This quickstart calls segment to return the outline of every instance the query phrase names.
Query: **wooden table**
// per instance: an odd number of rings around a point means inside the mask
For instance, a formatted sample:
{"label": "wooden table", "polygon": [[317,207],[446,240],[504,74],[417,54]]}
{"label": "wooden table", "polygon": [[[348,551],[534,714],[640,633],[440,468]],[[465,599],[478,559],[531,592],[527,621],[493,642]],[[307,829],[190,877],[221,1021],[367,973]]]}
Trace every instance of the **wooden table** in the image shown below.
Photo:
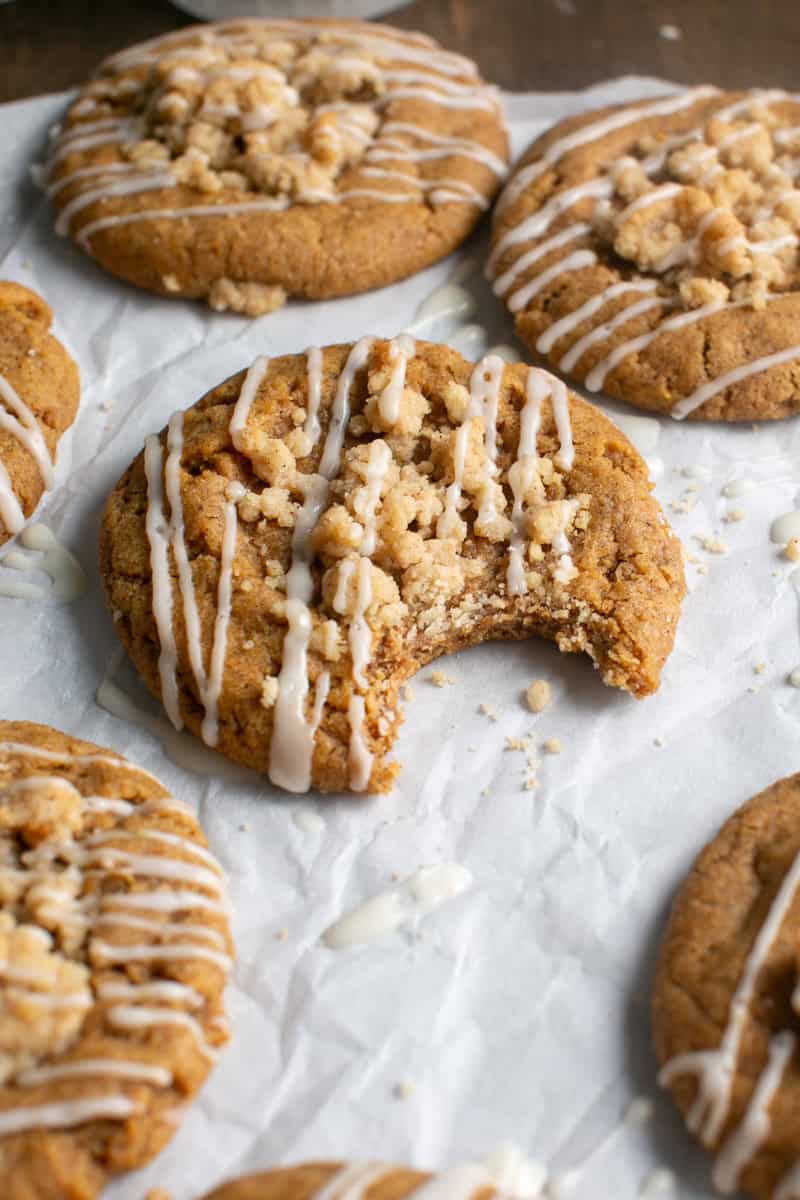
{"label": "wooden table", "polygon": [[[402,27],[425,31],[478,61],[486,78],[512,90],[573,88],[625,73],[651,73],[683,82],[709,81],[727,87],[762,85],[798,88],[799,0],[415,0],[391,13],[387,20]],[[184,25],[190,20],[165,0],[13,0],[0,6],[1,101],[62,89],[79,83],[103,56],[130,43]]]}

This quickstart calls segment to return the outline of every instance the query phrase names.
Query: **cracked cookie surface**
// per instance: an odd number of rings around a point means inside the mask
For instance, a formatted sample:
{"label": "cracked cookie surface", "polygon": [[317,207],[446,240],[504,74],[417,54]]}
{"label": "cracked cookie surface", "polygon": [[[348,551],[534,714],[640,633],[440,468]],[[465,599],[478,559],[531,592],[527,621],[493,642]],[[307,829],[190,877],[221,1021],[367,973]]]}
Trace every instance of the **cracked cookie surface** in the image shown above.
{"label": "cracked cookie surface", "polygon": [[645,464],[620,431],[548,373],[487,355],[477,366],[450,349],[401,335],[257,362],[172,419],[125,473],[107,502],[101,533],[101,572],[118,634],[142,675],[176,726],[184,725],[232,758],[270,774],[272,781],[293,791],[388,790],[398,767],[386,760],[399,727],[399,686],[422,666],[442,654],[491,639],[550,638],[564,651],[587,651],[607,683],[641,696],[654,691],[672,645],[684,587],[681,549],[651,493]]}
{"label": "cracked cookie surface", "polygon": [[787,1200],[800,1192],[800,991],[798,987],[798,937],[800,933],[800,774],[775,783],[738,810],[699,856],[675,899],[662,946],[653,991],[653,1023],[656,1052],[662,1067],[660,1082],[669,1088],[691,1131],[715,1156],[713,1180],[725,1195],[741,1190],[762,1200]]}
{"label": "cracked cookie surface", "polygon": [[22,530],[46,490],[52,486],[55,456],[59,438],[75,419],[79,401],[79,381],[77,367],[60,342],[49,333],[52,316],[50,308],[36,293],[16,283],[0,280],[0,545]]}
{"label": "cracked cookie surface", "polygon": [[240,20],[192,27],[128,49],[106,60],[80,92],[47,152],[44,184],[58,211],[57,231],[69,235],[109,271],[141,287],[166,295],[206,298],[211,306],[255,316],[278,307],[288,295],[323,298],[363,291],[402,278],[445,256],[469,234],[505,176],[508,143],[496,93],[479,78],[475,64],[420,35],[358,22]]}
{"label": "cracked cookie surface", "polygon": [[155,1155],[175,1134],[181,1110],[201,1086],[227,1034],[222,995],[232,953],[224,879],[190,808],[168,794],[153,776],[113,753],[50,728],[25,722],[0,721],[0,1192],[5,1200],[92,1200],[112,1175],[139,1167]]}
{"label": "cracked cookie surface", "polygon": [[511,309],[519,337],[538,356],[583,386],[674,417],[732,421],[784,418],[800,411],[800,188],[800,99],[778,90],[729,93],[703,86],[680,94],[586,114],[562,122],[537,140],[523,158],[495,207],[489,271],[495,291]]}

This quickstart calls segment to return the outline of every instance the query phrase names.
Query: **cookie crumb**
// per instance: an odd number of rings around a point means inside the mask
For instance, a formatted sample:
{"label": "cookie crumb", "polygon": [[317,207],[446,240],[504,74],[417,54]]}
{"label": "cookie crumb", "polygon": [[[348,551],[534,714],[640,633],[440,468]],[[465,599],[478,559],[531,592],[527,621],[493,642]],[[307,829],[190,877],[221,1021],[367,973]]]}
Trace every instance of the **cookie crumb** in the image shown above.
{"label": "cookie crumb", "polygon": [[746,516],[745,510],[740,507],[736,507],[729,510],[723,517],[723,521],[727,523],[735,523],[744,520]]}
{"label": "cookie crumb", "polygon": [[698,538],[702,548],[709,553],[720,555],[728,554],[730,548],[724,541],[714,536],[707,536]]}
{"label": "cookie crumb", "polygon": [[175,293],[180,291],[180,282],[174,274],[170,274],[162,277],[162,283],[164,287],[168,292]]}
{"label": "cookie crumb", "polygon": [[658,748],[662,748],[664,745],[664,739],[660,736],[656,736],[653,740],[653,745]]}
{"label": "cookie crumb", "polygon": [[519,751],[526,752],[530,747],[530,737],[520,737],[508,736],[505,740],[506,744],[504,749],[511,751]]}
{"label": "cookie crumb", "polygon": [[454,679],[441,670],[433,670],[428,678],[431,683],[438,688],[443,688],[455,683]]}
{"label": "cookie crumb", "polygon": [[498,719],[498,714],[492,705],[483,703],[479,707],[479,712],[488,717],[492,721],[496,722]]}
{"label": "cookie crumb", "polygon": [[276,676],[266,675],[263,680],[260,701],[261,706],[267,709],[272,708],[277,700],[278,692],[278,680]]}
{"label": "cookie crumb", "polygon": [[288,928],[284,927],[277,931],[275,935],[275,939],[279,941],[284,942],[288,940],[289,934]]}
{"label": "cookie crumb", "polygon": [[683,31],[676,24],[667,23],[660,26],[658,32],[661,38],[668,41],[678,41],[682,39],[683,35]]}
{"label": "cookie crumb", "polygon": [[158,1187],[148,1191],[144,1199],[145,1200],[172,1200],[172,1195],[165,1189]]}
{"label": "cookie crumb", "polygon": [[243,832],[247,832],[249,827],[248,827],[247,823],[241,823],[238,828],[239,828],[239,831]]}
{"label": "cookie crumb", "polygon": [[206,301],[215,312],[229,311],[249,317],[258,317],[277,310],[285,304],[288,295],[283,288],[259,283],[245,282],[238,283],[223,277],[212,284]]}
{"label": "cookie crumb", "polygon": [[549,707],[552,701],[552,692],[551,687],[548,681],[540,678],[533,681],[528,688],[526,692],[526,699],[528,707],[533,713],[541,713]]}
{"label": "cookie crumb", "polygon": [[409,683],[405,683],[401,690],[402,698],[405,702],[409,702],[413,701],[414,694],[412,685]]}
{"label": "cookie crumb", "polygon": [[766,670],[767,666],[766,662],[759,662],[753,665],[753,672],[758,675],[763,674]]}
{"label": "cookie crumb", "polygon": [[543,743],[542,748],[545,753],[556,755],[562,753],[562,742],[556,737],[550,737]]}
{"label": "cookie crumb", "polygon": [[792,562],[796,562],[800,561],[800,538],[791,537],[784,548],[783,553],[785,558]]}
{"label": "cookie crumb", "polygon": [[416,1089],[416,1085],[412,1080],[404,1079],[397,1083],[393,1090],[394,1097],[400,1100],[408,1100],[414,1093]]}
{"label": "cookie crumb", "polygon": [[536,790],[539,786],[539,781],[533,776],[528,776],[524,782],[522,791],[531,791]]}
{"label": "cookie crumb", "polygon": [[800,688],[800,667],[793,670],[789,675],[787,681],[792,687]]}

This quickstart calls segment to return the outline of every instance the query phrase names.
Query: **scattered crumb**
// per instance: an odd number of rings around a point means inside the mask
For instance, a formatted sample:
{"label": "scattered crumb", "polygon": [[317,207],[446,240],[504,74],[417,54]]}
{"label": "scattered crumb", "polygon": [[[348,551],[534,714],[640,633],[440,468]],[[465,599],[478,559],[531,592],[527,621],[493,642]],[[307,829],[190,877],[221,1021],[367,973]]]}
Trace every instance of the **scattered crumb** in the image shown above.
{"label": "scattered crumb", "polygon": [[740,507],[736,507],[729,510],[723,517],[723,521],[727,523],[735,523],[744,520],[746,516],[745,510]]}
{"label": "scattered crumb", "polygon": [[172,1200],[171,1192],[159,1187],[149,1190],[144,1199],[145,1200]]}
{"label": "scattered crumb", "polygon": [[455,683],[454,679],[443,671],[438,669],[431,672],[428,679],[432,684],[438,688],[443,688]]}
{"label": "scattered crumb", "polygon": [[682,40],[683,32],[676,24],[665,23],[660,26],[658,32],[660,37],[665,40],[672,41]]}
{"label": "scattered crumb", "polygon": [[785,558],[793,562],[800,561],[800,539],[793,537],[788,542],[784,548],[783,553]]}
{"label": "scattered crumb", "polygon": [[162,277],[162,284],[168,292],[176,292],[180,291],[180,282],[174,274],[170,274]]}
{"label": "scattered crumb", "polygon": [[700,542],[701,548],[709,553],[721,555],[728,553],[730,548],[725,542],[715,536],[706,536],[696,539]]}
{"label": "scattered crumb", "polygon": [[407,1100],[413,1095],[416,1089],[415,1083],[405,1078],[395,1085],[393,1092],[395,1098],[402,1100]]}
{"label": "scattered crumb", "polygon": [[708,567],[705,563],[700,563],[697,567],[697,573],[703,575],[708,574]]}
{"label": "scattered crumb", "polygon": [[758,675],[763,674],[766,670],[767,666],[766,662],[761,662],[754,664],[753,669],[754,673]]}
{"label": "scattered crumb", "polygon": [[276,940],[283,942],[288,941],[289,933],[288,928],[284,927],[276,932],[275,936]]}
{"label": "scattered crumb", "polygon": [[279,689],[278,680],[276,676],[265,675],[263,679],[260,701],[262,707],[268,709],[273,707],[277,699]]}
{"label": "scattered crumb", "polygon": [[525,779],[523,786],[523,791],[531,791],[536,790],[539,786],[539,782],[534,776],[530,776]]}
{"label": "scattered crumb", "polygon": [[664,738],[658,736],[653,739],[653,745],[658,748],[662,748],[664,745]]}
{"label": "scattered crumb", "polygon": [[413,689],[411,683],[405,683],[402,687],[401,692],[403,700],[410,703],[413,699]]}
{"label": "scattered crumb", "polygon": [[701,489],[701,484],[696,481],[686,485],[685,494],[693,494],[699,492]]}
{"label": "scattered crumb", "polygon": [[242,832],[247,832],[249,827],[248,827],[247,823],[241,823],[239,826],[239,830]]}
{"label": "scattered crumb", "polygon": [[685,560],[689,563],[693,565],[699,565],[702,561],[698,555],[692,553],[684,548]]}
{"label": "scattered crumb", "polygon": [[787,681],[792,687],[800,688],[800,668],[795,668],[789,675]]}
{"label": "scattered crumb", "polygon": [[749,686],[747,690],[750,693],[757,694],[761,691],[760,687],[756,686]]}
{"label": "scattered crumb", "polygon": [[482,703],[479,707],[479,712],[488,717],[492,721],[498,721],[498,715],[493,706],[485,703]]}
{"label": "scattered crumb", "polygon": [[543,751],[549,754],[560,754],[563,748],[560,740],[556,737],[550,737],[543,743],[542,747]]}
{"label": "scattered crumb", "polygon": [[526,692],[526,696],[527,704],[530,710],[535,713],[540,713],[549,707],[552,701],[552,693],[550,683],[543,679],[536,679],[531,683]]}
{"label": "scattered crumb", "polygon": [[525,752],[529,750],[531,743],[529,737],[516,737],[508,736],[505,740],[506,742],[505,749],[511,751],[520,751]]}
{"label": "scattered crumb", "polygon": [[679,501],[670,503],[670,509],[674,512],[680,514],[687,514],[691,512],[695,506],[696,501],[695,497],[687,494]]}
{"label": "scattered crumb", "polygon": [[534,754],[529,754],[526,761],[527,763],[527,767],[530,771],[534,771],[541,766],[541,760]]}

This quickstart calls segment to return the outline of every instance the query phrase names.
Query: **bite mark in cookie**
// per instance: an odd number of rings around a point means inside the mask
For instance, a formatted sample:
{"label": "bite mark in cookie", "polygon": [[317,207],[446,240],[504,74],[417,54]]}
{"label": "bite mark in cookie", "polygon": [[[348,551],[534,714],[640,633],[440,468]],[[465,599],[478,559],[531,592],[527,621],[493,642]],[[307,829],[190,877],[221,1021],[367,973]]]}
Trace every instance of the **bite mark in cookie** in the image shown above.
{"label": "bite mark in cookie", "polygon": [[73,421],[78,408],[79,386],[77,368],[64,348],[49,332],[52,315],[48,306],[37,294],[15,283],[0,281],[0,544],[21,531],[45,490],[53,487],[55,453],[59,437]]}
{"label": "bite mark in cookie", "polygon": [[101,538],[102,573],[119,636],[176,726],[184,724],[231,757],[268,773],[274,782],[291,790],[388,790],[397,768],[385,760],[399,726],[399,686],[419,668],[445,652],[494,638],[549,637],[565,651],[587,651],[608,683],[642,696],[654,690],[672,643],[684,585],[679,546],[651,495],[645,465],[618,429],[546,373],[489,356],[475,366],[447,347],[416,343],[406,335],[256,363],[168,422],[167,436],[153,436],[108,500]]}
{"label": "bite mark in cookie", "polygon": [[659,1081],[670,1089],[692,1132],[716,1155],[712,1178],[724,1195],[742,1189],[758,1198],[787,1200],[800,1189],[800,1126],[797,1103],[800,1086],[800,1063],[797,1052],[800,1029],[797,942],[800,901],[800,775],[775,783],[733,815],[698,859],[675,902],[662,947],[652,1002],[656,1049],[662,1065]]}
{"label": "bite mark in cookie", "polygon": [[188,806],[169,796],[151,775],[120,757],[42,726],[0,721],[0,1189],[7,1200],[49,1200],[69,1194],[94,1197],[111,1174],[144,1164],[172,1137],[178,1108],[198,1090],[227,1035],[221,996],[231,961],[228,907],[222,875]]}
{"label": "bite mark in cookie", "polygon": [[496,93],[481,81],[474,64],[419,35],[361,23],[248,20],[190,28],[121,53],[103,63],[69,111],[66,126],[51,145],[45,168],[46,187],[59,211],[56,226],[116,274],[164,295],[204,296],[216,310],[231,309],[252,316],[275,309],[287,295],[332,296],[385,284],[444,256],[468,234],[506,174],[507,144]]}
{"label": "bite mark in cookie", "polygon": [[515,315],[518,334],[534,351],[594,391],[604,389],[641,407],[669,412],[673,417],[742,420],[787,416],[800,409],[800,259],[800,192],[797,188],[800,103],[781,91],[723,94],[712,88],[696,88],[679,95],[569,120],[538,140],[504,190],[496,209],[493,245],[488,268],[496,290]]}

